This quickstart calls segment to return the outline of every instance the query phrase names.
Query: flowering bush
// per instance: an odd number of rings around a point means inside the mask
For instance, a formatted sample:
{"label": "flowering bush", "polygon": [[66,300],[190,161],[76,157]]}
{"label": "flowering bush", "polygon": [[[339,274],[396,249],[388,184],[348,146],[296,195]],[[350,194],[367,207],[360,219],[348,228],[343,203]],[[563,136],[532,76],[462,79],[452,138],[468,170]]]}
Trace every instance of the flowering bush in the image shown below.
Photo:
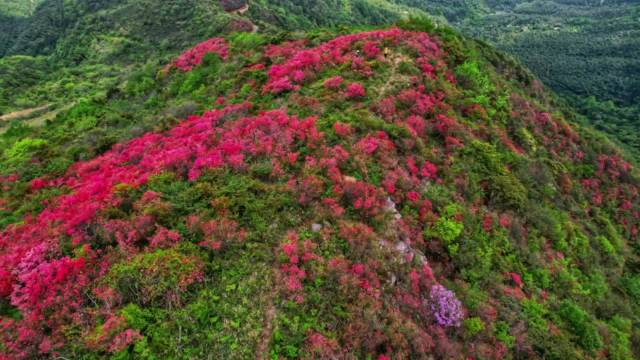
{"label": "flowering bush", "polygon": [[432,314],[437,324],[444,327],[458,327],[460,324],[463,317],[462,304],[455,296],[455,294],[451,291],[438,284],[432,287],[430,293],[430,305]]}
{"label": "flowering bush", "polygon": [[335,76],[328,79],[324,81],[324,87],[328,89],[335,89],[339,88],[342,84],[344,79],[340,76]]}
{"label": "flowering bush", "polygon": [[357,83],[352,83],[346,86],[346,97],[351,99],[360,98],[365,96],[365,89],[361,84]]}
{"label": "flowering bush", "polygon": [[[363,50],[368,57],[376,57],[380,52],[379,45],[385,41],[397,42],[403,40],[422,55],[428,57],[438,56],[441,52],[437,44],[429,38],[428,34],[413,32],[408,32],[395,28],[387,30],[382,30],[341,36],[314,48],[308,49],[303,49],[304,41],[288,42],[282,45],[269,47],[265,54],[272,58],[283,57],[287,60],[272,66],[268,72],[269,80],[263,89],[268,92],[277,93],[298,89],[291,82],[295,73],[300,72],[307,74],[316,74],[325,66],[341,64],[351,61],[352,68],[367,76],[372,75],[371,69],[364,64],[364,60],[356,55],[356,51],[351,46],[359,40],[368,40],[365,44]],[[360,94],[360,89],[356,89],[355,94]],[[299,78],[297,82],[300,83],[303,79]],[[304,80],[308,80],[306,75]]]}
{"label": "flowering bush", "polygon": [[191,71],[193,68],[201,63],[204,56],[209,53],[213,53],[218,55],[224,59],[228,56],[228,46],[223,38],[212,38],[197,45],[181,54],[174,62],[174,65],[179,69],[183,71]]}
{"label": "flowering bush", "polygon": [[[221,218],[222,219],[211,220],[204,222],[197,221],[205,239],[197,244],[214,250],[218,250],[233,243],[239,243],[243,241],[246,235],[246,231],[239,226],[238,222],[229,219]],[[195,226],[192,222],[191,227]]]}

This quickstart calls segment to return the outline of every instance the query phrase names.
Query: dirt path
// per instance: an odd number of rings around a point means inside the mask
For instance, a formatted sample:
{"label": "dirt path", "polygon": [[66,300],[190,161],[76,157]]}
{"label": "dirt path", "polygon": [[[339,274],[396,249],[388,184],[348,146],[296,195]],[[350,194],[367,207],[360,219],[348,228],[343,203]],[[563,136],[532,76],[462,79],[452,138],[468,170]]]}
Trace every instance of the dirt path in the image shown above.
{"label": "dirt path", "polygon": [[277,295],[277,289],[274,285],[269,295],[269,300],[267,308],[265,315],[264,324],[260,340],[258,345],[256,348],[256,360],[265,360],[269,358],[269,344],[272,337],[274,320],[276,313],[276,308],[274,302],[274,300]]}
{"label": "dirt path", "polygon": [[46,104],[41,106],[37,107],[13,112],[0,116],[0,121],[9,121],[17,118],[24,117],[28,116],[38,111],[45,110],[49,108],[52,104]]}
{"label": "dirt path", "polygon": [[381,99],[384,95],[390,88],[395,81],[398,80],[398,67],[401,62],[409,60],[407,56],[400,54],[395,54],[390,57],[392,65],[390,70],[390,74],[385,84],[380,88],[378,99]]}

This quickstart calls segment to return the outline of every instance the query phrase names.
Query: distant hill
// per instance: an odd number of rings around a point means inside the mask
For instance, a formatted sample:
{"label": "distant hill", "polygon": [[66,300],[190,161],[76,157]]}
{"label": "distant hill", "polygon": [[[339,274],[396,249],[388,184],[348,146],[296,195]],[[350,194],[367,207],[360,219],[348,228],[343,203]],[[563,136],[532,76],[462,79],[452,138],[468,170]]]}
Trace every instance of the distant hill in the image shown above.
{"label": "distant hill", "polygon": [[[178,41],[201,38],[232,29],[225,28],[236,13],[234,7],[248,3],[244,1],[161,0],[44,0],[26,21],[22,23],[17,36],[11,37],[12,43],[0,49],[0,56],[4,54],[40,55],[53,53],[57,49],[66,59],[81,60],[66,52],[70,42],[78,47],[87,45],[86,40],[105,36],[126,38],[131,42],[157,45],[160,40],[164,40],[164,47],[179,45]],[[268,30],[299,30],[311,27],[366,24],[380,24],[398,19],[403,14],[408,15],[411,9],[383,0],[328,0],[309,0],[302,2],[286,0],[270,1],[250,1],[244,15]],[[424,13],[411,11],[416,16]]]}

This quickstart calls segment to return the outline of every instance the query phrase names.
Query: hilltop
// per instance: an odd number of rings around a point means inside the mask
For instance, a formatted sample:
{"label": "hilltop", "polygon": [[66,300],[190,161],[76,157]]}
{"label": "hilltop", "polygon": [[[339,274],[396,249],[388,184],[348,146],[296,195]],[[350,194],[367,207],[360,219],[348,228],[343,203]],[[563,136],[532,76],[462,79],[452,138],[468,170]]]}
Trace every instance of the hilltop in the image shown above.
{"label": "hilltop", "polygon": [[530,73],[506,55],[431,22],[414,20],[390,28],[323,30],[283,34],[234,33],[200,43],[164,64],[148,64],[102,95],[77,102],[44,127],[26,130],[13,124],[3,138],[12,140],[2,154],[0,261],[0,350],[9,358],[207,358],[356,358],[389,359],[418,358],[635,358],[639,353],[640,278],[638,271],[639,178],[637,170],[604,137],[576,123]]}
{"label": "hilltop", "polygon": [[[631,0],[599,1],[551,0],[547,1],[521,0],[477,1],[352,0],[260,1],[232,0],[211,1],[193,0],[42,0],[24,1],[0,0],[0,57],[0,103],[0,113],[5,114],[42,107],[49,103],[49,111],[20,118],[23,123],[36,126],[53,119],[60,109],[70,106],[82,97],[99,96],[142,66],[167,62],[182,49],[204,39],[236,31],[256,31],[272,34],[331,26],[387,24],[412,16],[429,16],[441,23],[450,23],[466,35],[480,38],[515,56],[577,112],[582,122],[591,124],[620,144],[635,163],[640,155],[640,141],[637,136],[640,113],[637,103],[640,66],[633,56],[640,51],[640,5]],[[0,122],[0,133],[7,127]]]}
{"label": "hilltop", "polygon": [[[400,19],[401,15],[410,13],[408,8],[385,1],[356,0],[352,1],[311,1],[302,6],[290,1],[256,1],[249,4],[245,1],[157,0],[102,0],[98,1],[78,0],[67,1],[45,0],[40,3],[31,16],[23,17],[10,16],[9,3],[0,5],[0,115],[51,104],[50,111],[66,106],[82,98],[98,97],[124,81],[133,73],[145,66],[156,66],[167,62],[185,48],[205,39],[235,32],[259,30],[273,35],[283,31],[296,31],[328,26],[354,26],[389,23]],[[415,15],[425,15],[420,11],[410,11]],[[6,126],[0,123],[0,131]]]}

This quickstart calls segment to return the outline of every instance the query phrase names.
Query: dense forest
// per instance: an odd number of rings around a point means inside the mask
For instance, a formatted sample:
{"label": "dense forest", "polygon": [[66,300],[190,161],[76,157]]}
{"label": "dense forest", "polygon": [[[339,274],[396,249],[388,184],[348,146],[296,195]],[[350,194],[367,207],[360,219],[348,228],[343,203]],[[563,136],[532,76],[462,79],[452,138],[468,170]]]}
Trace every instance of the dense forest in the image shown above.
{"label": "dense forest", "polygon": [[515,56],[527,66],[547,85],[562,95],[597,128],[611,135],[626,145],[627,149],[637,158],[640,153],[640,63],[636,54],[640,54],[640,4],[636,1],[590,1],[557,0],[549,1],[494,1],[487,14],[479,19],[468,18],[459,23],[466,33],[483,38]]}
{"label": "dense forest", "polygon": [[[2,1],[0,89],[0,359],[299,359],[634,359],[640,357],[640,173],[635,166],[634,86],[633,39],[621,36],[618,49],[606,38],[634,32],[629,1],[356,1],[45,0],[34,7],[6,7],[25,3]],[[562,67],[543,73],[540,68],[568,58],[570,52],[593,52],[593,62],[612,68],[582,82],[571,74],[590,75],[591,63],[575,61],[576,74]],[[575,35],[604,25],[594,17],[629,19],[594,42],[554,35],[556,30]],[[549,35],[548,48],[529,32]],[[532,41],[531,54],[519,41]]]}

